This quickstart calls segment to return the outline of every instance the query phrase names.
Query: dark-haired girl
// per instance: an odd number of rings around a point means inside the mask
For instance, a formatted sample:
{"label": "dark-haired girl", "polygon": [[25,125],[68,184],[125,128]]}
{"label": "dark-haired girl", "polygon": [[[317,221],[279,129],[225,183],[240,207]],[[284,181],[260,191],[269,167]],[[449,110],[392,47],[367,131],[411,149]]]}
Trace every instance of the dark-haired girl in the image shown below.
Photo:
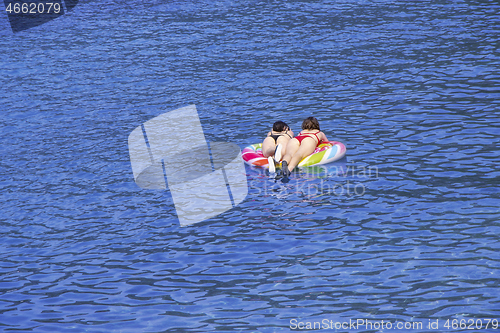
{"label": "dark-haired girl", "polygon": [[281,160],[281,156],[286,152],[286,148],[289,141],[290,141],[294,134],[286,123],[282,121],[278,121],[273,124],[272,129],[264,140],[262,144],[262,152],[263,156],[268,158],[273,156],[277,163]]}

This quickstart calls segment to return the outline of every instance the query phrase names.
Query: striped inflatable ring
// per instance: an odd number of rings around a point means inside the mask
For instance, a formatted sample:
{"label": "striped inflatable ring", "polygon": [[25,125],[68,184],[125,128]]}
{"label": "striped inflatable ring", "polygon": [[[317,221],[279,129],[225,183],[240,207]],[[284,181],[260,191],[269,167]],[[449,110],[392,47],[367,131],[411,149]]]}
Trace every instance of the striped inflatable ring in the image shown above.
{"label": "striped inflatable ring", "polygon": [[[346,152],[346,148],[343,143],[335,141],[328,141],[330,142],[325,142],[316,147],[315,151],[310,155],[301,160],[298,165],[300,167],[319,165],[330,163],[338,160],[345,156]],[[259,143],[245,147],[242,152],[242,157],[245,163],[250,165],[268,168],[268,160],[262,154],[261,148],[263,144]]]}

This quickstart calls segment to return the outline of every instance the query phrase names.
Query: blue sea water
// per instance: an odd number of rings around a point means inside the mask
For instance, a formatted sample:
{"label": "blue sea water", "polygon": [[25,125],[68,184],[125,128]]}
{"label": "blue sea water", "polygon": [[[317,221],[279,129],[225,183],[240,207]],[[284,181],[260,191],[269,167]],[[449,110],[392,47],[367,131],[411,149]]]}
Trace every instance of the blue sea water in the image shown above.
{"label": "blue sea water", "polygon": [[[354,332],[403,331],[395,325],[423,323],[404,332],[462,331],[494,332],[492,318],[500,322],[500,153],[500,4],[496,1],[254,1],[108,1],[84,1],[62,17],[26,31],[12,34],[4,8],[0,6],[0,97],[2,109],[0,120],[0,330],[7,332],[289,332],[316,322],[333,323],[321,331]],[[244,203],[216,217],[188,227],[180,227],[169,191],[143,190],[134,183],[126,139],[133,129],[160,114],[190,104],[196,104],[207,140],[233,142],[242,147],[261,141],[275,120],[285,120],[297,133],[304,118],[314,114],[328,137],[347,145],[347,159],[322,168],[294,172],[289,183],[269,179],[262,170],[246,167],[249,193]],[[332,324],[367,319],[380,325],[342,328]],[[171,135],[189,135],[189,129],[181,129]],[[392,329],[380,327],[381,320],[392,323]],[[463,321],[468,328],[450,325]],[[439,329],[427,326],[438,321]]]}

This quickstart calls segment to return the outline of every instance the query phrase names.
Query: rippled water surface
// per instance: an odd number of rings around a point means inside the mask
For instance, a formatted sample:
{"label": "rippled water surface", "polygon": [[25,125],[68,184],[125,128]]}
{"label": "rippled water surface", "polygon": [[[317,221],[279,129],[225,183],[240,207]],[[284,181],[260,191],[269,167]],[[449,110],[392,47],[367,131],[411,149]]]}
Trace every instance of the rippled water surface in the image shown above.
{"label": "rippled water surface", "polygon": [[[458,331],[444,328],[446,320],[500,319],[500,180],[500,5],[495,1],[347,1],[318,2],[248,1],[132,1],[83,2],[66,15],[40,26],[13,35],[4,12],[0,16],[0,99],[2,104],[0,158],[0,329],[4,331],[69,332],[218,332],[222,331],[265,332],[289,331],[311,322],[360,320],[424,323],[413,332]],[[246,167],[249,189],[245,202],[215,218],[187,227],[180,227],[169,191],[143,190],[134,183],[126,142],[131,130],[160,114],[190,104],[196,104],[207,140],[233,142],[242,147],[261,141],[275,120],[286,120],[297,133],[305,116],[316,115],[326,135],[347,145],[347,159],[320,169],[303,170],[293,174],[289,183],[269,179],[260,169]],[[356,332],[392,331],[366,327],[344,329],[331,327],[323,331]],[[439,320],[440,330],[427,329],[429,321]],[[181,129],[171,135],[189,135],[189,129]],[[494,332],[491,326],[476,331]]]}

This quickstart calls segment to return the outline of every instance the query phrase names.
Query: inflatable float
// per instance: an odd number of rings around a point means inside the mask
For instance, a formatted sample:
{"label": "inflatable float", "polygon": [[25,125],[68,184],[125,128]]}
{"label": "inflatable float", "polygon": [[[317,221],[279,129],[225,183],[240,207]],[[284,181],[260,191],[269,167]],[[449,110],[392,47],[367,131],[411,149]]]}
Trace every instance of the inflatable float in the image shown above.
{"label": "inflatable float", "polygon": [[[343,143],[335,141],[327,141],[329,142],[324,142],[317,146],[313,153],[307,156],[299,162],[298,167],[302,167],[326,164],[336,161],[344,157],[346,153],[346,148]],[[245,163],[250,165],[268,168],[268,159],[263,156],[261,149],[263,144],[259,143],[245,147],[242,152],[242,157]]]}

